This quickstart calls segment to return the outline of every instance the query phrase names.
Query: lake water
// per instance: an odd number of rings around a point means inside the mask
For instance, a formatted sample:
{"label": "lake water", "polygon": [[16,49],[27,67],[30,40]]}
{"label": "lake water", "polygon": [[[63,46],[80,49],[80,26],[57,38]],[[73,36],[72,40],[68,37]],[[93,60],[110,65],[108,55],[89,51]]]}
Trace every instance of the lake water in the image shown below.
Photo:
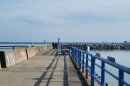
{"label": "lake water", "polygon": [[[0,46],[29,46],[27,47],[36,46],[40,46],[47,45],[49,44],[0,44]],[[0,47],[0,51],[9,50],[13,50],[13,47],[4,47]],[[15,49],[26,48],[24,47],[14,47]]]}
{"label": "lake water", "polygon": [[[91,51],[91,53],[95,54],[96,53],[100,53],[101,55],[101,57],[106,58],[108,57],[106,56],[110,56],[115,58],[116,59],[116,63],[118,63],[122,65],[127,66],[129,69],[130,67],[130,51],[123,51],[120,50],[116,51]],[[117,80],[116,80],[112,77],[106,73],[105,77],[106,75],[106,82],[110,83],[107,85],[112,86],[118,86],[118,84]],[[115,68],[108,65],[106,65],[106,69],[113,73],[117,76],[118,76],[118,70]],[[125,79],[130,85],[130,74],[125,74]],[[97,66],[96,68],[96,72],[100,75],[101,75],[100,72],[101,72],[99,68]],[[98,64],[102,63],[98,61],[97,61]]]}

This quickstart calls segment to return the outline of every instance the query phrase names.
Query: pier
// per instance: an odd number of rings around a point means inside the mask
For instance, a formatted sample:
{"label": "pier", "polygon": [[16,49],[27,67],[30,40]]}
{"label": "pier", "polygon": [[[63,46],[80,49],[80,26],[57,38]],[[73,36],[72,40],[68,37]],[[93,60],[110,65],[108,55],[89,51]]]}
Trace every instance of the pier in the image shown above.
{"label": "pier", "polygon": [[[39,47],[39,50],[40,52],[35,55],[32,55],[31,57],[31,53],[29,52],[31,52],[38,49],[38,48],[34,49],[33,48],[29,49],[28,50],[28,58],[27,60],[24,60],[17,63],[11,64],[13,65],[8,65],[1,69],[0,74],[0,86],[87,86],[86,82],[82,76],[81,78],[80,71],[74,64],[71,59],[69,55],[56,55],[56,49],[52,49],[52,47],[45,50],[41,49],[45,47]],[[6,52],[5,54],[8,54],[8,58],[10,52]]]}
{"label": "pier", "polygon": [[[130,74],[130,68],[126,67],[122,65],[103,58],[98,54],[94,55],[86,51],[86,47],[82,47],[83,45],[78,46],[76,43],[76,45],[72,45],[68,44],[68,45],[61,44],[59,43],[58,47],[54,50],[51,45],[39,46],[28,48],[23,49],[19,49],[3,51],[0,52],[1,69],[0,72],[0,85],[3,86],[52,86],[109,86],[109,83],[106,82],[106,76],[105,78],[106,73],[108,74],[118,81],[118,86],[130,86],[130,84],[125,78],[124,74]],[[106,69],[106,64],[116,68],[118,71],[118,76],[113,74],[113,73]],[[98,66],[101,70],[101,75],[97,75],[95,67]],[[97,64],[96,62],[98,59],[101,63],[102,64]]]}

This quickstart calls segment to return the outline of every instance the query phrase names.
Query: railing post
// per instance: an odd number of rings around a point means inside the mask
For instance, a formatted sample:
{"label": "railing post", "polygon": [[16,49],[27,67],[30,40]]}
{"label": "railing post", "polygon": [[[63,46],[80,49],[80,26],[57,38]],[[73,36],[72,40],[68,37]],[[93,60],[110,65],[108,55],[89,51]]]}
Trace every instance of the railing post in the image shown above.
{"label": "railing post", "polygon": [[119,77],[118,86],[124,86],[122,82],[124,79],[124,72],[123,71],[119,69]]}
{"label": "railing post", "polygon": [[88,69],[87,71],[88,65],[88,54],[86,54],[86,78],[88,78]]}
{"label": "railing post", "polygon": [[79,66],[78,62],[78,58],[79,54],[78,50],[76,50],[76,62]]}
{"label": "railing post", "polygon": [[58,46],[56,49],[56,57],[58,54]]}
{"label": "railing post", "polygon": [[101,84],[104,85],[105,85],[105,69],[104,71],[105,67],[105,64],[102,60],[101,65]]}
{"label": "railing post", "polygon": [[84,47],[84,51],[87,51],[87,45],[85,43]]}
{"label": "railing post", "polygon": [[13,49],[14,51],[14,47],[13,45]]}
{"label": "railing post", "polygon": [[82,73],[84,73],[84,54],[83,52],[82,61]]}
{"label": "railing post", "polygon": [[73,57],[75,61],[74,51],[73,47],[72,49],[71,47],[71,54]]}
{"label": "railing post", "polygon": [[69,47],[69,55],[71,56],[72,49]]}
{"label": "railing post", "polygon": [[73,47],[72,49],[71,47],[71,54],[74,58],[75,61],[74,51]]}
{"label": "railing post", "polygon": [[79,63],[78,61],[79,65],[79,69],[81,69],[81,52],[79,50],[79,57],[78,55],[79,59]]}
{"label": "railing post", "polygon": [[75,62],[76,62],[75,51],[73,48],[73,53],[72,53],[74,57]]}
{"label": "railing post", "polygon": [[72,51],[70,50],[72,50],[70,46],[69,47],[69,54],[70,56]]}
{"label": "railing post", "polygon": [[75,48],[74,50],[75,59],[76,65],[77,63],[77,52]]}
{"label": "railing post", "polygon": [[95,71],[95,63],[94,65],[95,61],[95,57],[94,59],[93,55],[91,55],[91,86],[92,86],[96,85],[94,83],[94,76],[93,78]]}

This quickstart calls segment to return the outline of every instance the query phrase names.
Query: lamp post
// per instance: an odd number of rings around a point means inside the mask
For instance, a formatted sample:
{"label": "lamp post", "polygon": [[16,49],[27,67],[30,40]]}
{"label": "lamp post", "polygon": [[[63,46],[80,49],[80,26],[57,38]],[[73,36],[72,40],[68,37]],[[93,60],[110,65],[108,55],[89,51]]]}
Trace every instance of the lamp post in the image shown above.
{"label": "lamp post", "polygon": [[60,42],[60,38],[58,38],[58,45]]}

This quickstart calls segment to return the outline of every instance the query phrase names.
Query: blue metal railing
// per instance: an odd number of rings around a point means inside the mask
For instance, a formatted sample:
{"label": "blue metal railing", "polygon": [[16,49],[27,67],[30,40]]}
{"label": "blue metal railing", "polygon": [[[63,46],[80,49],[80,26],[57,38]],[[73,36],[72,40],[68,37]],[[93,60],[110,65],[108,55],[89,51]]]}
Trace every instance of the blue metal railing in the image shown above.
{"label": "blue metal railing", "polygon": [[[92,55],[91,53],[79,50],[79,49],[72,47],[70,50],[70,54],[73,59],[79,68],[80,70],[81,68],[83,74],[85,71],[86,78],[88,77],[88,73],[92,74],[91,75],[91,86],[95,86],[95,80],[97,81],[100,86],[106,86],[105,79],[105,75],[106,73],[113,77],[114,78],[118,81],[118,86],[130,86],[130,82],[126,82],[125,80],[124,73],[129,74],[130,76],[130,68],[124,66],[117,63],[112,62],[106,59],[99,57],[101,56]],[[105,68],[105,66],[106,64],[115,68],[118,69],[119,73],[118,71],[118,75],[119,76],[115,75]],[[101,69],[101,78],[98,78],[96,74],[95,67],[96,66]],[[100,65],[96,63],[96,59],[97,60],[101,61],[101,67]],[[90,62],[90,67],[88,63]]]}
{"label": "blue metal railing", "polygon": [[56,55],[60,55],[61,53],[61,44],[58,44],[57,48],[56,49]]}

